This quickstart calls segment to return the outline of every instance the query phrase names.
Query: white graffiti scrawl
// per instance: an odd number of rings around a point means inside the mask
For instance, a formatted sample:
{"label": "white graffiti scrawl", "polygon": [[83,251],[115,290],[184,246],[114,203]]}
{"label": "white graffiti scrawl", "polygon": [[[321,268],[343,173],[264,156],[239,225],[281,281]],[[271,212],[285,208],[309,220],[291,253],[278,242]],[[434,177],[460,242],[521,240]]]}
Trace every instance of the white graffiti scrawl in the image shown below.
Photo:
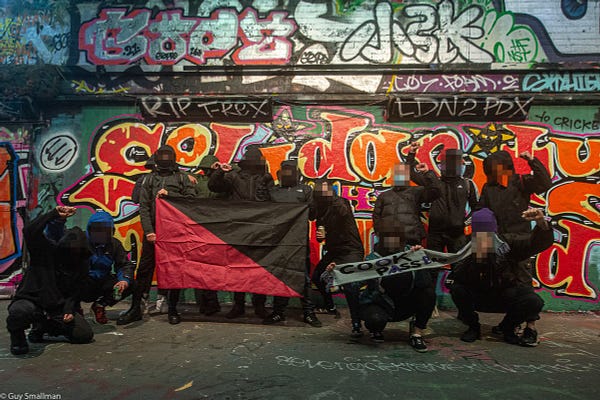
{"label": "white graffiti scrawl", "polygon": [[351,18],[343,19],[336,18],[327,4],[316,4],[301,0],[296,9],[295,16],[300,32],[310,39],[319,42],[340,43],[340,59],[345,62],[365,60],[372,63],[392,63],[399,53],[420,63],[442,63],[471,62],[484,63],[493,61],[493,56],[474,42],[483,37],[484,32],[480,25],[484,10],[479,5],[472,5],[457,13],[454,3],[450,0],[443,0],[436,6],[425,4],[407,5],[400,11],[395,11],[390,3],[382,1],[377,3],[373,10],[360,9],[352,13]]}

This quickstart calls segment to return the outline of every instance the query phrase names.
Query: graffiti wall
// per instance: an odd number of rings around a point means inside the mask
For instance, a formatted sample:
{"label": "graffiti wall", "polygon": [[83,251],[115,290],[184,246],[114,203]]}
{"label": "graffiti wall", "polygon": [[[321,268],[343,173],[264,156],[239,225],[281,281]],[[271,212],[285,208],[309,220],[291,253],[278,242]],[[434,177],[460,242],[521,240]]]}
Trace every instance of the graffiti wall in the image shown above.
{"label": "graffiti wall", "polygon": [[[0,2],[0,148],[1,221],[0,276],[11,291],[25,262],[21,231],[23,223],[58,203],[74,205],[80,210],[73,223],[83,225],[92,211],[101,208],[115,217],[118,237],[136,256],[141,233],[137,206],[129,200],[133,184],[145,171],[143,159],[165,142],[176,149],[180,166],[194,173],[200,157],[214,153],[221,161],[236,162],[248,145],[259,143],[274,175],[281,159],[296,157],[306,182],[327,178],[341,195],[351,200],[366,250],[373,244],[370,214],[377,194],[391,183],[391,165],[406,158],[407,144],[415,140],[422,144],[416,158],[438,172],[439,153],[445,148],[462,148],[471,161],[466,172],[480,189],[485,181],[481,162],[490,154],[503,148],[515,156],[518,173],[528,173],[527,164],[516,156],[527,150],[543,161],[554,179],[550,191],[531,200],[551,217],[556,240],[552,248],[535,258],[535,285],[550,310],[599,310],[598,285],[600,278],[600,111],[600,76],[596,67],[600,57],[600,2],[585,0],[224,0],[71,1],[9,0]],[[213,96],[251,99],[255,111],[269,100],[274,122],[186,122],[190,100]],[[402,97],[414,98],[413,110],[399,122],[391,123],[384,102]],[[144,121],[140,108],[149,104],[156,119]],[[441,305],[449,304],[449,296],[440,285]],[[15,105],[30,107],[26,119]],[[116,106],[115,98],[128,104]],[[327,100],[337,98],[336,107]]]}
{"label": "graffiti wall", "polygon": [[[600,138],[598,134],[582,133],[558,129],[544,122],[415,125],[385,124],[378,109],[353,109],[341,107],[299,107],[281,106],[273,123],[257,124],[190,124],[148,123],[131,114],[117,115],[101,124],[91,133],[89,144],[82,143],[79,147],[88,149],[89,167],[79,178],[65,185],[58,198],[64,204],[107,211],[116,218],[118,236],[129,245],[138,242],[142,234],[136,205],[131,202],[130,196],[135,180],[146,172],[141,154],[150,155],[162,144],[169,144],[176,150],[179,166],[194,173],[200,159],[207,154],[213,154],[224,162],[236,162],[249,144],[260,144],[274,178],[281,160],[297,157],[304,180],[310,182],[318,178],[327,178],[342,196],[351,200],[366,250],[370,250],[373,244],[371,213],[377,194],[391,185],[393,164],[406,158],[408,142],[416,140],[422,144],[416,158],[438,172],[439,154],[445,148],[462,148],[469,156],[472,166],[467,171],[480,189],[485,181],[481,161],[491,153],[503,149],[514,155],[517,173],[529,173],[528,164],[517,155],[528,150],[547,167],[555,183],[548,193],[532,198],[534,205],[543,208],[552,219],[555,236],[555,245],[535,259],[536,288],[546,297],[549,309],[597,309],[598,297],[600,242]],[[557,109],[534,110],[535,115],[557,115]]]}

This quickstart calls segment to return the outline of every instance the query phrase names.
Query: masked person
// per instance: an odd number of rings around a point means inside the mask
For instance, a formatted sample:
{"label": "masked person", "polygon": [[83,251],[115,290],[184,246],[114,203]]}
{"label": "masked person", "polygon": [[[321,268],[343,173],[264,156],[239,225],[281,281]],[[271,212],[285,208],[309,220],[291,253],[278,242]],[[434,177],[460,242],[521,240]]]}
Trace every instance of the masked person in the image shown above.
{"label": "masked person", "polygon": [[[270,189],[270,197],[273,202],[294,203],[304,203],[308,205],[312,202],[312,189],[310,186],[300,183],[300,174],[296,161],[286,160],[281,163],[278,173],[279,184]],[[306,259],[306,269],[304,290],[300,299],[302,305],[304,316],[304,321],[314,327],[318,327],[322,326],[315,313],[315,307],[309,297],[310,283],[309,272],[310,266],[309,255],[307,250]],[[269,325],[280,322],[285,321],[285,312],[289,302],[289,298],[285,297],[275,296],[273,303],[273,312],[263,320],[263,324]]]}
{"label": "masked person", "polygon": [[532,174],[522,175],[516,174],[513,161],[509,153],[502,150],[491,154],[484,160],[483,165],[487,180],[483,187],[477,208],[489,208],[498,220],[498,233],[529,233],[532,225],[522,217],[522,213],[527,210],[530,205],[531,194],[542,194],[551,187],[552,181],[548,171],[540,161],[528,152],[521,153],[520,157],[526,160],[531,168]]}
{"label": "masked person", "polygon": [[72,343],[90,343],[93,338],[93,331],[83,316],[77,313],[80,285],[87,272],[90,253],[84,232],[77,227],[65,229],[65,220],[75,214],[76,209],[72,207],[59,206],[51,211],[41,215],[25,226],[23,230],[24,238],[30,257],[30,262],[16,293],[8,308],[7,327],[11,339],[10,350],[13,355],[28,354],[29,348],[24,331],[33,325],[28,337],[30,342],[42,342],[46,333],[52,336],[64,336]]}
{"label": "masked person", "polygon": [[[208,187],[208,182],[212,174],[219,169],[220,164],[217,157],[209,154],[202,158],[198,166],[198,173],[195,175],[196,181],[194,189],[196,198],[200,199],[213,198],[227,198],[227,192],[220,193],[212,192]],[[194,292],[197,305],[198,303],[200,313],[209,316],[216,314],[221,311],[217,291],[204,289],[195,289]],[[180,297],[181,289],[172,289],[168,291],[169,316],[177,313],[177,307]],[[169,323],[180,323],[180,318],[169,318]]]}
{"label": "masked person", "polygon": [[[438,188],[439,197],[432,201],[429,213],[427,239],[427,249],[443,252],[456,253],[466,245],[468,240],[465,230],[471,211],[475,209],[478,201],[476,188],[472,180],[462,177],[463,155],[461,149],[446,149],[441,156],[441,174],[439,178],[433,171],[429,171],[425,163],[416,164],[416,173],[411,169],[411,180],[421,186]],[[413,142],[407,159],[409,165],[415,165],[415,154],[419,147],[418,143]]]}
{"label": "masked person", "polygon": [[[316,220],[316,225],[323,228],[317,230],[316,237],[317,241],[324,242],[324,254],[312,274],[312,281],[318,288],[324,300],[327,313],[340,317],[331,294],[321,276],[328,266],[332,264],[341,264],[360,261],[364,260],[364,249],[349,200],[338,196],[329,185],[328,181],[320,181],[315,184],[312,202],[309,213],[309,220]],[[360,335],[360,320],[355,307],[350,307],[353,300],[347,297],[352,325],[352,335]]]}
{"label": "masked person", "polygon": [[[152,282],[155,266],[155,251],[154,244],[156,240],[155,225],[155,205],[156,199],[165,196],[194,197],[195,193],[194,185],[187,175],[179,171],[176,161],[176,154],[172,147],[164,144],[154,153],[156,170],[149,174],[148,178],[142,187],[140,198],[140,217],[144,235],[142,243],[142,252],[139,263],[132,296],[132,303],[130,309],[117,320],[118,325],[128,324],[142,319],[141,301],[143,297],[148,297]],[[180,315],[171,309],[168,317],[170,323],[178,323]]]}
{"label": "masked person", "polygon": [[[410,186],[410,165],[402,163],[396,163],[393,168],[393,187],[379,195],[375,203],[372,216],[373,222],[373,228],[379,240],[374,250],[382,255],[386,255],[404,251],[413,246],[420,246],[425,236],[425,230],[420,218],[422,204],[431,202],[439,198],[440,190],[434,186]],[[426,351],[427,347],[422,337],[428,321],[435,305],[435,297],[431,308],[428,297],[426,307],[428,315],[423,315],[412,324],[410,333],[411,345],[418,351]],[[416,271],[410,284],[423,292],[434,293],[435,282],[429,271]],[[395,278],[399,280],[408,277]],[[403,292],[398,288],[397,293]]]}
{"label": "masked person", "polygon": [[[266,162],[259,148],[254,146],[248,148],[242,159],[238,164],[240,170],[235,170],[230,164],[220,164],[218,169],[210,176],[208,183],[208,187],[211,191],[219,193],[228,193],[231,200],[265,201],[270,201],[270,195],[269,191],[274,184],[272,176],[268,173]],[[234,295],[234,305],[226,317],[231,319],[239,317],[245,314],[245,298],[246,294],[242,292],[236,292]],[[267,317],[267,313],[265,308],[266,296],[261,294],[253,294],[252,299],[255,314],[261,318]]]}
{"label": "masked person", "polygon": [[82,282],[81,295],[81,301],[93,302],[91,308],[97,322],[105,325],[108,321],[105,310],[106,306],[114,306],[121,299],[131,294],[131,284],[133,280],[134,264],[129,258],[121,242],[114,237],[114,222],[110,214],[101,211],[92,215],[88,221],[86,233],[91,254],[89,262],[89,272]]}
{"label": "masked person", "polygon": [[[485,312],[505,312],[503,320],[492,332],[502,334],[505,342],[527,346],[536,346],[538,342],[535,323],[544,304],[543,300],[535,293],[532,284],[532,277],[528,269],[523,267],[521,261],[541,252],[550,247],[553,242],[553,232],[540,209],[528,209],[522,213],[522,219],[527,222],[535,221],[535,227],[532,232],[526,233],[521,232],[497,234],[497,218],[489,209],[485,208],[472,213],[472,255],[453,266],[452,272],[447,279],[447,285],[450,289],[452,298],[458,309],[459,319],[469,327],[460,338],[466,342],[472,342],[480,338],[481,330],[477,310]],[[516,333],[524,321],[526,325],[521,336]]]}

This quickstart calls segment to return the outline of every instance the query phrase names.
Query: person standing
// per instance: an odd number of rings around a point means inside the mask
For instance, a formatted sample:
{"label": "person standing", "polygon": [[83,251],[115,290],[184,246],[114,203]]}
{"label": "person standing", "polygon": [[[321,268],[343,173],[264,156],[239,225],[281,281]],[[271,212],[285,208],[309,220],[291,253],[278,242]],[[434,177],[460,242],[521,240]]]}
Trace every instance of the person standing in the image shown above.
{"label": "person standing", "polygon": [[[300,175],[296,161],[286,160],[281,163],[278,173],[279,183],[270,190],[270,197],[273,202],[294,203],[304,203],[308,205],[312,202],[312,189],[310,186],[300,183]],[[310,264],[308,250],[306,256],[306,263],[305,284],[303,290],[303,295],[300,299],[302,305],[304,316],[303,321],[314,327],[321,327],[322,325],[315,313],[315,306],[309,298],[310,282],[309,274]],[[274,296],[273,305],[273,312],[263,320],[263,324],[268,325],[280,322],[285,321],[285,312],[289,302],[289,297]]]}
{"label": "person standing", "polygon": [[[155,250],[154,245],[156,240],[155,225],[155,205],[156,199],[165,196],[171,196],[194,197],[195,192],[193,183],[184,173],[180,172],[176,160],[175,150],[167,144],[159,148],[154,155],[155,159],[156,170],[152,172],[142,187],[140,198],[140,215],[144,236],[142,246],[142,252],[135,280],[135,284],[132,296],[132,303],[130,309],[117,320],[118,325],[128,324],[142,319],[141,301],[143,297],[148,297],[155,267]],[[181,319],[177,313],[170,313],[168,317],[171,324]]]}
{"label": "person standing", "polygon": [[[210,177],[208,183],[208,189],[217,193],[229,193],[231,200],[266,201],[270,201],[270,190],[274,184],[272,176],[268,173],[266,161],[258,147],[252,146],[247,149],[242,159],[238,164],[239,170],[235,169],[230,165],[225,163],[219,164],[219,168]],[[245,299],[246,293],[237,291],[234,295],[234,305],[226,317],[230,319],[237,318],[245,314]],[[267,313],[265,308],[266,296],[261,294],[253,294],[252,299],[255,314],[261,318],[267,317]]]}

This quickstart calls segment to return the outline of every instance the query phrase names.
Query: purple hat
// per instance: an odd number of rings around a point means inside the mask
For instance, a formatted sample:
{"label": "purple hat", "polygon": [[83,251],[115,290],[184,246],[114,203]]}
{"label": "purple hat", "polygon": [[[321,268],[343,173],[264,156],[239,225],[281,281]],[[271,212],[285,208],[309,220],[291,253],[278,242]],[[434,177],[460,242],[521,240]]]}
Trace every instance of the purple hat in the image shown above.
{"label": "purple hat", "polygon": [[472,232],[497,232],[497,222],[494,214],[489,208],[484,208],[476,211],[472,214]]}

